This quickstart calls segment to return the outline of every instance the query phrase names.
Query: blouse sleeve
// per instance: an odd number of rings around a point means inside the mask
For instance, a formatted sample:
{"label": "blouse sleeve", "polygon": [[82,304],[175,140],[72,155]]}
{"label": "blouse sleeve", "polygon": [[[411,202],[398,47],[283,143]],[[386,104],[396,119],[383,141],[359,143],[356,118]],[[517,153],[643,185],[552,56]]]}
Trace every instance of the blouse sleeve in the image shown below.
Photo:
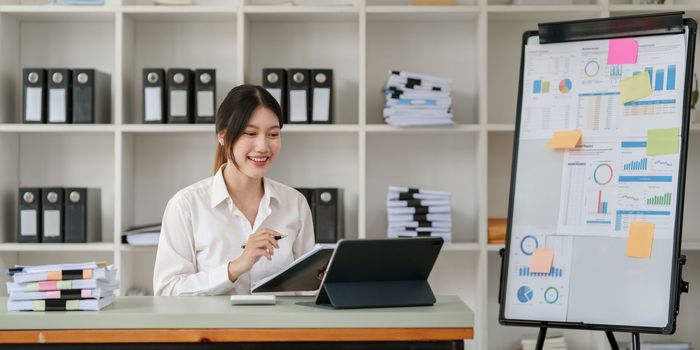
{"label": "blouse sleeve", "polygon": [[155,264],[153,282],[154,296],[211,295],[221,295],[234,287],[235,283],[230,281],[228,275],[228,262],[208,271],[197,272],[192,216],[185,198],[176,195],[169,202],[164,213]]}

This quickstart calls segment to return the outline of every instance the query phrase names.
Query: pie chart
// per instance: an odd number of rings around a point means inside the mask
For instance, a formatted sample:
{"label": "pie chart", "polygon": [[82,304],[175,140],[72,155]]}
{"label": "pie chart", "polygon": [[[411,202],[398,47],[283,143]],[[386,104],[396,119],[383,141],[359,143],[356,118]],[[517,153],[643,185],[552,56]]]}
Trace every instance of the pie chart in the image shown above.
{"label": "pie chart", "polygon": [[517,294],[518,300],[522,303],[526,303],[532,300],[534,294],[532,290],[527,286],[522,286],[518,289]]}
{"label": "pie chart", "polygon": [[572,87],[572,83],[570,79],[567,78],[560,81],[559,86],[559,91],[564,94],[565,94],[571,91]]}

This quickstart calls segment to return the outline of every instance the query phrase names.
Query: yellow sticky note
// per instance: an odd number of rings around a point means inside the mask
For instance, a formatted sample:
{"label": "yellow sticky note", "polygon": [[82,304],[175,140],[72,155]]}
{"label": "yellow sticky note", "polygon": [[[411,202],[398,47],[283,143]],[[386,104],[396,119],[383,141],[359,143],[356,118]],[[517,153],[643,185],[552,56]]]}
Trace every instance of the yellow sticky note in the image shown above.
{"label": "yellow sticky note", "polygon": [[620,83],[620,95],[622,103],[625,103],[637,100],[652,95],[650,75],[647,71],[644,71],[639,74],[622,80]]}
{"label": "yellow sticky note", "polygon": [[530,272],[537,273],[549,273],[553,264],[554,252],[554,248],[537,248],[533,250],[532,257],[530,263]]}
{"label": "yellow sticky note", "polygon": [[577,130],[572,130],[570,131],[558,131],[554,133],[550,141],[546,145],[546,147],[556,149],[568,149],[575,148],[578,144],[582,136],[581,131]]}
{"label": "yellow sticky note", "polygon": [[665,129],[653,129],[647,131],[647,156],[678,154],[679,150],[679,128],[667,128]]}
{"label": "yellow sticky note", "polygon": [[635,222],[630,223],[627,245],[627,256],[630,257],[645,258],[647,259],[651,257],[652,245],[655,227],[656,224],[644,222]]}

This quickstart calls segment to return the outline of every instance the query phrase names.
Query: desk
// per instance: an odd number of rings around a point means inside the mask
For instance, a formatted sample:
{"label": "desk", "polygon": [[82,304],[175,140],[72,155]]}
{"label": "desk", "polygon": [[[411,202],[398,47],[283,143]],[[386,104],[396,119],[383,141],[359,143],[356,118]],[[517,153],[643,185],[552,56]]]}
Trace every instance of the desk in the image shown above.
{"label": "desk", "polygon": [[212,349],[234,348],[257,349],[326,349],[330,348],[347,349],[378,348],[399,349],[417,345],[422,349],[463,349],[463,340],[472,338],[474,313],[456,296],[438,296],[435,306],[394,308],[339,310],[313,305],[313,299],[308,297],[278,297],[275,306],[231,306],[227,295],[210,297],[117,297],[112,305],[99,312],[8,312],[6,308],[7,298],[0,298],[0,343],[34,345],[38,343],[63,344],[52,348],[95,349],[94,343],[102,343],[100,350],[111,349],[153,348],[180,349],[189,346]]}

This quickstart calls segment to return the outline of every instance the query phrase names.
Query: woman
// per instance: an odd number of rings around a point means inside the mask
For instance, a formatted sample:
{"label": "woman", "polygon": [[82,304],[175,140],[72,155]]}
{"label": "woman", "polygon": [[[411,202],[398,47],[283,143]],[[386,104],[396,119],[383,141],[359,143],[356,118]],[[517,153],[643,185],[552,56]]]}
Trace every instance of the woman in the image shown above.
{"label": "woman", "polygon": [[283,123],[280,106],[271,94],[259,86],[241,85],[231,90],[218,109],[216,117],[216,135],[219,144],[216,150],[215,175],[182,189],[171,198],[165,210],[154,270],[154,295],[197,295],[250,294],[252,283],[281,270],[314,246],[314,234],[310,209],[304,196],[294,189],[264,177],[282,147],[280,133]]}

